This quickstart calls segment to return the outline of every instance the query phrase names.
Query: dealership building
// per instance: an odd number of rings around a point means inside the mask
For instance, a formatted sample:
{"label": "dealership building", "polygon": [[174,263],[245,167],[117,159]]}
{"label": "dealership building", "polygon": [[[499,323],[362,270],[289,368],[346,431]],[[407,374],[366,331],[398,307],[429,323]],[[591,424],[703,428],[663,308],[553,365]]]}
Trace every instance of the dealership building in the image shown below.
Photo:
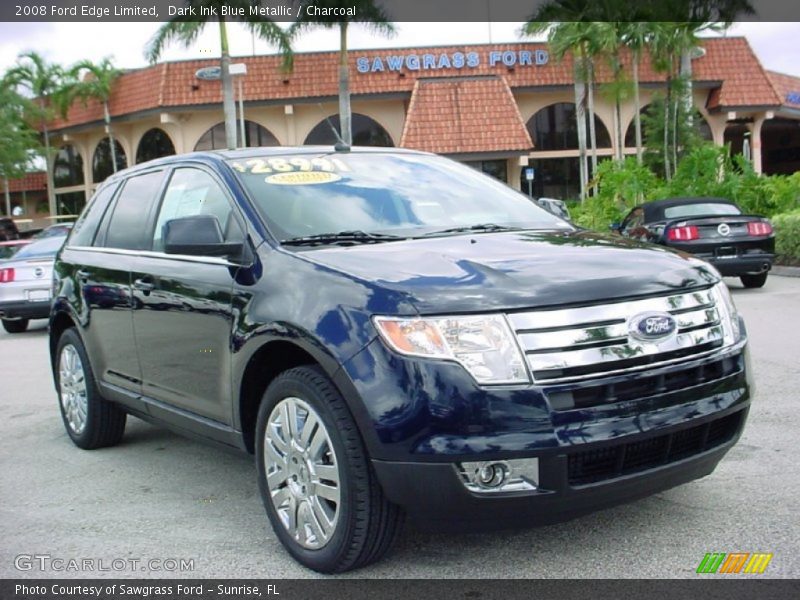
{"label": "dealership building", "polygon": [[[541,42],[399,49],[355,50],[350,52],[354,144],[404,147],[442,154],[471,165],[527,192],[526,167],[533,167],[532,195],[567,199],[577,197],[579,181],[572,59],[554,60]],[[747,147],[756,171],[767,173],[790,173],[800,169],[800,79],[765,70],[744,37],[704,39],[692,58],[693,101],[703,118],[699,131],[716,144],[730,143],[734,153]],[[225,142],[220,81],[214,78],[214,59],[162,63],[124,73],[117,81],[109,104],[119,168],[170,154],[222,148]],[[234,78],[237,104],[242,101],[245,145],[252,146],[334,144],[334,127],[338,127],[338,51],[296,54],[292,73],[282,72],[278,56],[257,56],[232,59],[246,66],[246,73]],[[100,103],[76,103],[65,119],[51,122],[53,145],[58,150],[52,162],[57,211],[69,215],[80,209],[95,187],[112,172],[110,145]],[[595,95],[596,137],[599,157],[613,157],[614,104],[600,88]],[[643,110],[666,83],[644,58],[640,66],[640,95]],[[633,98],[624,100],[621,115],[625,154],[635,154]],[[34,201],[24,203],[21,213],[39,224],[46,216],[40,195],[33,194]],[[601,84],[610,78],[609,69],[600,64],[597,77]]]}

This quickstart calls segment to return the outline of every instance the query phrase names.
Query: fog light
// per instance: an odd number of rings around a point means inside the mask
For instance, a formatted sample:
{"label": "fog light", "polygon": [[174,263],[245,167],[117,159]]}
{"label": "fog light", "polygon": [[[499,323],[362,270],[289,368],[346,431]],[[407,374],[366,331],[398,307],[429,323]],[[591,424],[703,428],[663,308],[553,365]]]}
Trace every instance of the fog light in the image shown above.
{"label": "fog light", "polygon": [[500,486],[505,482],[509,471],[508,466],[504,463],[498,462],[486,464],[478,470],[475,477],[476,483],[482,487],[493,488]]}
{"label": "fog light", "polygon": [[529,491],[537,489],[538,483],[538,458],[518,459],[503,461],[464,462],[457,466],[463,483],[470,491],[479,493],[519,491]]}

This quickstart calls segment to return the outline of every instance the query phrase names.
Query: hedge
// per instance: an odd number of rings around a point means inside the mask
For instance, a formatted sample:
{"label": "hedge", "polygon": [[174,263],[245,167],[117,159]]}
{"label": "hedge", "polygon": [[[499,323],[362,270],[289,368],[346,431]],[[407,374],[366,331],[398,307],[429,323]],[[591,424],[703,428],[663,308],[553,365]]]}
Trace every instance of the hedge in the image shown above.
{"label": "hedge", "polygon": [[800,210],[776,215],[771,218],[775,230],[776,238],[776,252],[778,255],[778,262],[785,264],[800,264]]}
{"label": "hedge", "polygon": [[[645,165],[639,165],[632,156],[620,161],[607,160],[600,162],[592,184],[595,193],[582,203],[570,203],[570,210],[574,222],[580,226],[606,232],[610,223],[620,220],[633,207],[644,202],[671,197],[711,196],[731,199],[746,213],[771,217],[800,211],[800,171],[790,175],[760,175],[754,172],[752,165],[739,156],[731,158],[728,148],[706,144],[693,149],[682,159],[672,179],[668,181],[660,178]],[[790,245],[791,253],[786,256],[797,256],[797,245]]]}

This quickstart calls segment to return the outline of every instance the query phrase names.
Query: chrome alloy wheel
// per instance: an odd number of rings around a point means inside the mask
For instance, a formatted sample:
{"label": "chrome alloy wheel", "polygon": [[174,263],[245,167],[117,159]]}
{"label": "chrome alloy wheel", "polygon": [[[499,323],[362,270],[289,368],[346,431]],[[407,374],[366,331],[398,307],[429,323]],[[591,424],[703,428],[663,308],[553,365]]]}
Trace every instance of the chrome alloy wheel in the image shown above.
{"label": "chrome alloy wheel", "polygon": [[338,519],[341,500],[340,475],[337,458],[327,430],[319,414],[307,402],[295,397],[287,397],[277,403],[268,419],[264,442],[264,461],[268,488],[272,504],[287,531],[298,544],[309,549],[318,549],[324,547],[334,534]]}
{"label": "chrome alloy wheel", "polygon": [[84,430],[86,423],[88,403],[86,382],[84,370],[80,356],[73,345],[69,344],[63,347],[59,360],[59,376],[60,398],[64,416],[70,428],[75,435],[80,435]]}

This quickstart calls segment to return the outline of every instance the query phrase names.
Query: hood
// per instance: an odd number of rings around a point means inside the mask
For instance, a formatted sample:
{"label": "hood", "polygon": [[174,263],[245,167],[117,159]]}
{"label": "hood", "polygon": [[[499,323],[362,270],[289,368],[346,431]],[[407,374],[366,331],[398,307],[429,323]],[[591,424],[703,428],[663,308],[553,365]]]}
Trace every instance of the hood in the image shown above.
{"label": "hood", "polygon": [[451,236],[367,245],[327,248],[304,253],[305,258],[381,287],[404,294],[421,314],[476,312],[557,306],[672,292],[712,284],[720,279],[712,267],[686,254],[613,236],[584,231],[570,232],[509,232]]}

